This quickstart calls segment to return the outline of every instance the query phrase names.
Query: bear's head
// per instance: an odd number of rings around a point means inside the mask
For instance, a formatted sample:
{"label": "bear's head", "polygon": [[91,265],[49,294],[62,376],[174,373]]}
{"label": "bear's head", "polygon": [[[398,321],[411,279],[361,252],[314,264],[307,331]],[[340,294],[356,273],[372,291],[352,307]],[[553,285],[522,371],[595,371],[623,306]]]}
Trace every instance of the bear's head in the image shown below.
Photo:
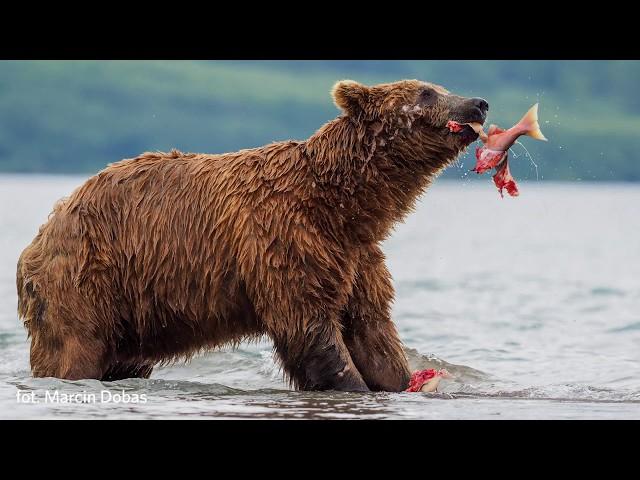
{"label": "bear's head", "polygon": [[416,80],[406,80],[372,86],[368,86],[349,80],[342,80],[335,84],[332,91],[335,104],[342,110],[345,115],[361,122],[377,125],[380,130],[384,127],[390,140],[397,136],[410,140],[418,156],[423,148],[428,152],[440,147],[454,156],[478,138],[478,134],[468,125],[457,132],[451,132],[447,127],[447,121],[452,120],[462,124],[475,122],[484,124],[489,104],[482,98],[468,98],[452,94],[441,86]]}

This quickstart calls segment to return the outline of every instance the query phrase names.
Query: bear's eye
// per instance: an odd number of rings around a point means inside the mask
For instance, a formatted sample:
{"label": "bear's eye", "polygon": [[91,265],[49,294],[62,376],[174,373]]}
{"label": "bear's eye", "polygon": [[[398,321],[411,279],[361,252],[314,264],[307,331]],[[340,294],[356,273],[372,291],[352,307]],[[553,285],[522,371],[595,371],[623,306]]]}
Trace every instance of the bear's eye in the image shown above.
{"label": "bear's eye", "polygon": [[436,99],[436,93],[431,89],[424,89],[420,94],[419,102],[424,105],[429,105],[434,103]]}

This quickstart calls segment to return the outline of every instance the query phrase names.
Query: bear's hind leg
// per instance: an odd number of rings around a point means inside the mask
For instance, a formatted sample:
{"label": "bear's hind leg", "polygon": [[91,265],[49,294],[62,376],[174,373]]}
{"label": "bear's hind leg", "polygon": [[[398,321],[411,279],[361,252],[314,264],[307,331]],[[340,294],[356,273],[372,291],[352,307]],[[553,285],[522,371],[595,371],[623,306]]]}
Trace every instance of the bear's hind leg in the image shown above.
{"label": "bear's hind leg", "polygon": [[72,380],[87,379],[101,379],[104,368],[104,349],[100,343],[81,339],[73,335],[56,335],[51,332],[40,331],[33,334],[30,353],[30,360],[33,377],[52,377]]}

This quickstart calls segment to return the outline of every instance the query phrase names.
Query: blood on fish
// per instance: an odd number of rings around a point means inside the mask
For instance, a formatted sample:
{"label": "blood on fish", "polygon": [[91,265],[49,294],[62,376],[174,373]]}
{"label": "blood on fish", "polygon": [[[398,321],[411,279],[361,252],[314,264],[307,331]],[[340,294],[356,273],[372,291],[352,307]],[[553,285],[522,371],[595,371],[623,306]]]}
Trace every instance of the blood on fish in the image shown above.
{"label": "blood on fish", "polygon": [[517,185],[509,170],[508,161],[508,153],[505,157],[504,162],[499,165],[496,172],[492,177],[496,186],[500,193],[501,197],[504,197],[502,190],[506,189],[508,194],[511,196],[519,196],[519,190]]}
{"label": "blood on fish", "polygon": [[419,392],[425,384],[434,378],[438,377],[447,378],[451,378],[451,375],[445,370],[427,369],[423,370],[414,371],[410,378],[409,386],[404,392]]}
{"label": "blood on fish", "polygon": [[496,167],[504,160],[508,153],[504,151],[497,151],[482,147],[478,147],[476,150],[476,158],[477,162],[475,167],[471,170],[479,174],[481,174]]}
{"label": "blood on fish", "polygon": [[453,133],[457,133],[461,131],[463,129],[464,125],[452,120],[449,120],[446,125],[449,130]]}
{"label": "blood on fish", "polygon": [[[495,168],[496,172],[493,176],[494,182],[502,197],[504,188],[510,196],[519,196],[519,188],[510,172],[508,164],[508,150],[520,136],[526,135],[539,140],[547,140],[539,129],[537,110],[539,104],[535,104],[516,125],[507,130],[502,129],[495,125],[491,125],[486,135],[480,126],[479,131],[475,129],[484,145],[476,149],[476,165],[472,170],[479,174]],[[451,131],[461,124],[451,125],[447,124]]]}

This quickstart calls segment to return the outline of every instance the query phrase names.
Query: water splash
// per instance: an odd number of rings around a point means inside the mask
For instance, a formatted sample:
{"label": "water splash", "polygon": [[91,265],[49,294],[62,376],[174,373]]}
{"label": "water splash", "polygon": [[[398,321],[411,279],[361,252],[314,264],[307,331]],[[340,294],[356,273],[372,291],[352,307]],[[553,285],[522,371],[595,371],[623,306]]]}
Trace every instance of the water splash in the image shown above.
{"label": "water splash", "polygon": [[[536,181],[539,181],[539,177],[538,166],[533,159],[533,158],[527,149],[520,141],[516,141],[515,143],[519,145],[523,148],[525,152],[525,156],[529,159],[532,165],[534,166],[536,174]],[[518,158],[519,156],[511,149],[508,150],[513,154],[514,158]]]}

